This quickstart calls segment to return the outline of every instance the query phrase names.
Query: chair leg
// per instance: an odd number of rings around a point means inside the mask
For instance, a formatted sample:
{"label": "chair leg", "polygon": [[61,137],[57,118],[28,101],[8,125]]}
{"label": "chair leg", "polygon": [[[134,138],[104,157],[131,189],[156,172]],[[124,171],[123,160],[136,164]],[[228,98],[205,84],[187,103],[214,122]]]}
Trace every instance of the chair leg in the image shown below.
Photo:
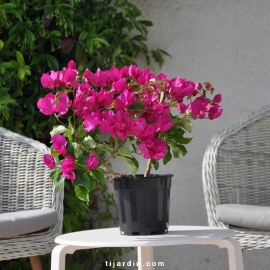
{"label": "chair leg", "polygon": [[32,269],[33,270],[42,270],[42,267],[40,261],[39,256],[31,256],[29,257]]}
{"label": "chair leg", "polygon": [[[241,249],[242,253],[243,256],[244,249]],[[229,268],[228,270],[230,270]]]}

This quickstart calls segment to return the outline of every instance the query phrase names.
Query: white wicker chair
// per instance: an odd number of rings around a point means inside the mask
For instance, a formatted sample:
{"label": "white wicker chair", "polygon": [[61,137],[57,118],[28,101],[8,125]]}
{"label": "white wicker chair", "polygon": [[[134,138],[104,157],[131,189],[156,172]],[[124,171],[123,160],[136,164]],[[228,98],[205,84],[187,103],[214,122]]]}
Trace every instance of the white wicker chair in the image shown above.
{"label": "white wicker chair", "polygon": [[54,240],[62,231],[63,211],[63,187],[56,193],[55,186],[49,177],[50,171],[43,163],[43,157],[44,153],[49,153],[49,149],[43,144],[0,127],[0,214],[10,212],[15,212],[25,210],[32,210],[44,208],[51,208],[56,210],[58,215],[58,221],[54,226],[41,231],[31,233],[13,237],[8,239],[4,238],[0,239],[0,261],[5,260],[16,259],[22,257],[29,257],[33,269],[41,269],[38,256],[51,252],[55,245]]}
{"label": "white wicker chair", "polygon": [[236,231],[236,239],[240,242],[242,249],[270,249],[270,231],[245,228],[228,225],[217,220],[215,214],[215,209],[218,205],[227,204],[242,204],[253,205],[270,204],[270,105],[262,108],[246,117],[237,123],[229,126],[213,137],[210,144],[206,150],[203,162],[203,182],[206,205],[209,225],[219,227],[230,227]]}

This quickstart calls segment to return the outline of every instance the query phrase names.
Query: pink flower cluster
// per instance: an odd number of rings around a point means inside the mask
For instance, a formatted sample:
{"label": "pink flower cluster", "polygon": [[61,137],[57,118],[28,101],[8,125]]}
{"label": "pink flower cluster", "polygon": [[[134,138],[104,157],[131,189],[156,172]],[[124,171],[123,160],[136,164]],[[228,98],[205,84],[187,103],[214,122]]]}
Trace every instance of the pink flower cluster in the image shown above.
{"label": "pink flower cluster", "polygon": [[[65,178],[72,180],[70,181],[75,181],[76,177],[75,170],[75,161],[74,157],[68,154],[67,153],[67,141],[66,139],[63,135],[59,134],[58,135],[54,135],[52,138],[52,143],[54,150],[58,152],[59,155],[63,155],[64,159],[61,164],[61,168],[60,169],[62,173],[62,177]],[[99,161],[95,156],[94,154],[90,153],[89,157],[86,160],[86,167],[90,169],[94,169],[98,167],[99,165]],[[43,158],[44,163],[52,170],[52,169],[56,168],[56,163],[52,155],[49,154],[45,154]]]}
{"label": "pink flower cluster", "polygon": [[[83,123],[84,129],[88,132],[100,132],[122,140],[130,139],[138,142],[138,148],[145,159],[153,158],[159,160],[164,158],[168,149],[166,141],[166,132],[170,131],[174,126],[171,107],[177,107],[179,113],[182,117],[215,119],[221,115],[222,109],[219,104],[221,100],[221,94],[216,95],[213,99],[206,98],[206,91],[214,92],[212,86],[208,83],[204,86],[200,84],[178,77],[169,80],[163,72],[155,76],[148,68],[143,70],[134,65],[124,67],[120,69],[113,67],[106,71],[98,70],[94,73],[87,69],[80,75],[74,61],[70,61],[67,67],[59,71],[54,71],[42,75],[41,80],[43,87],[55,90],[55,93],[49,93],[44,97],[39,99],[37,105],[41,112],[46,115],[64,115],[71,112],[77,119]],[[65,156],[61,169],[64,177],[74,180],[75,159],[67,154],[66,148],[67,142],[63,135],[55,135],[52,139],[53,147],[59,154]],[[96,168],[99,164],[98,159],[90,153],[85,165],[90,169]],[[53,160],[47,156],[43,159],[49,167],[53,168]]]}

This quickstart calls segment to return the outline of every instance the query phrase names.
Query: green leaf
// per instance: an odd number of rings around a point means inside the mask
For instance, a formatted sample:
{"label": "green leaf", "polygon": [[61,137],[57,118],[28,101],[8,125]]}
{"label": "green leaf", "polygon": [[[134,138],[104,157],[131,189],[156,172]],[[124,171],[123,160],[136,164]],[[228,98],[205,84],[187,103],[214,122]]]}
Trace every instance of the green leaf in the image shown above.
{"label": "green leaf", "polygon": [[10,9],[9,12],[15,16],[19,21],[21,24],[22,22],[22,18],[20,14],[14,9]]}
{"label": "green leaf", "polygon": [[30,64],[31,65],[29,66],[34,65],[42,60],[44,55],[42,54],[35,54],[32,59],[32,60]]}
{"label": "green leaf", "polygon": [[50,178],[53,179],[54,183],[55,181],[56,188],[57,193],[64,182],[65,180],[65,178],[63,178],[61,173],[60,168],[57,168],[53,170],[50,174]]}
{"label": "green leaf", "polygon": [[155,60],[159,65],[159,67],[161,67],[164,61],[164,60],[161,53],[157,50],[153,50],[152,53],[152,55]]}
{"label": "green leaf", "polygon": [[[97,31],[96,26],[90,23],[89,24],[89,28],[87,29],[88,35],[87,34],[88,39],[92,39],[99,36],[97,36]],[[98,35],[101,36],[101,35],[102,34]]]}
{"label": "green leaf", "polygon": [[85,152],[81,155],[80,156],[77,161],[78,164],[84,166],[87,158],[90,156],[88,154],[87,156]]}
{"label": "green leaf", "polygon": [[169,134],[168,139],[169,140],[173,140],[179,144],[189,144],[192,140],[192,138],[188,138],[184,137],[183,138],[184,130],[181,129],[171,134]]}
{"label": "green leaf", "polygon": [[63,35],[57,30],[54,30],[50,32],[52,33],[50,34],[60,37]]}
{"label": "green leaf", "polygon": [[[73,10],[71,6],[67,4],[62,3],[58,5],[58,8],[61,7],[61,11],[65,13],[71,18],[75,15],[74,14]],[[65,17],[67,17],[66,15]]]}
{"label": "green leaf", "polygon": [[187,150],[186,147],[174,141],[167,141],[168,146],[171,148],[174,158],[179,158],[179,155],[185,156],[187,154]]}
{"label": "green leaf", "polygon": [[129,168],[133,176],[135,177],[136,174],[138,170],[139,166],[138,161],[134,158],[135,157],[131,158],[124,156],[120,156],[125,162]]}
{"label": "green leaf", "polygon": [[96,222],[105,222],[111,219],[112,215],[111,213],[107,212],[102,212],[104,213],[100,213],[95,219]]}
{"label": "green leaf", "polygon": [[137,151],[137,147],[139,147],[134,144],[132,142],[131,145],[133,149],[133,150],[136,154]]}
{"label": "green leaf", "polygon": [[46,57],[48,65],[50,68],[50,69],[55,70],[59,70],[59,65],[58,61],[54,56],[46,54]]}
{"label": "green leaf", "polygon": [[68,128],[69,129],[65,130],[64,135],[70,139],[68,140],[72,140],[72,136],[74,133],[74,128],[72,126],[68,126]]}
{"label": "green leaf", "polygon": [[92,148],[94,148],[98,145],[97,144],[93,138],[89,135],[90,136],[86,136],[83,141],[84,143]]}
{"label": "green leaf", "polygon": [[22,80],[25,76],[26,72],[26,69],[22,67],[20,67],[18,71],[18,78]]}
{"label": "green leaf", "polygon": [[89,53],[91,54],[93,50],[93,48],[94,42],[91,40],[87,40],[86,45],[86,47]]}
{"label": "green leaf", "polygon": [[58,168],[56,168],[52,170],[50,174],[50,178],[54,180],[56,180],[59,176],[61,173],[60,169]]}
{"label": "green leaf", "polygon": [[9,97],[9,95],[5,96],[3,96],[3,100],[1,100],[1,104],[0,105],[6,104],[7,105],[11,104],[14,105],[18,105],[17,101],[14,99]]}
{"label": "green leaf", "polygon": [[102,185],[105,183],[105,178],[104,173],[98,170],[92,170],[93,177]]}
{"label": "green leaf", "polygon": [[0,8],[3,9],[13,9],[17,7],[17,5],[13,3],[5,3],[1,5],[0,4]]}
{"label": "green leaf", "polygon": [[54,158],[58,158],[59,156],[59,154],[53,147],[52,145],[50,148],[51,152],[51,154]]}
{"label": "green leaf", "polygon": [[175,140],[177,143],[182,144],[189,144],[192,140],[192,138],[188,138],[182,137],[178,136],[180,137],[176,137]]}
{"label": "green leaf", "polygon": [[11,62],[12,67],[15,69],[19,69],[20,67],[19,63],[13,60],[9,61],[10,64]]}
{"label": "green leaf", "polygon": [[1,39],[0,42],[0,49],[1,51],[4,46],[4,43]]}
{"label": "green leaf", "polygon": [[82,185],[84,186],[90,191],[94,189],[96,185],[96,181],[94,179],[89,173],[85,172],[83,172],[83,173],[78,170],[75,170],[76,178],[76,179],[73,183],[74,186]]}
{"label": "green leaf", "polygon": [[77,129],[76,135],[80,137],[85,137],[87,134],[86,130],[85,130],[83,125],[79,125]]}
{"label": "green leaf", "polygon": [[174,149],[172,150],[173,154],[174,159],[175,158],[179,158],[180,157],[180,153],[179,152],[177,149]]}
{"label": "green leaf", "polygon": [[137,35],[133,37],[132,40],[141,41],[145,41],[148,39],[144,36],[140,35]]}
{"label": "green leaf", "polygon": [[186,147],[182,145],[178,145],[178,150],[182,156],[184,156],[188,153]]}
{"label": "green leaf", "polygon": [[128,6],[130,11],[131,11],[133,17],[137,17],[141,15],[141,11],[138,9],[139,8],[134,5],[134,4],[127,2],[127,6]]}
{"label": "green leaf", "polygon": [[65,133],[63,132],[67,131],[67,128],[62,125],[57,125],[59,126],[54,126],[52,132],[51,130],[50,134],[52,138],[54,135]]}
{"label": "green leaf", "polygon": [[177,106],[178,106],[176,102],[168,102],[168,105],[172,108],[177,108]]}
{"label": "green leaf", "polygon": [[81,42],[86,39],[88,35],[88,31],[82,31],[80,35],[79,36],[79,42]]}
{"label": "green leaf", "polygon": [[16,52],[16,57],[17,61],[21,67],[25,65],[24,57],[23,56],[21,52],[17,51]]}
{"label": "green leaf", "polygon": [[124,2],[125,3],[126,0],[117,0],[115,4],[113,4],[117,7],[121,6]]}
{"label": "green leaf", "polygon": [[100,35],[105,35],[103,36],[109,35],[116,32],[116,30],[112,28],[108,29],[106,29],[102,31]]}
{"label": "green leaf", "polygon": [[135,63],[135,61],[127,55],[125,54],[121,54],[118,56],[130,62],[131,63]]}
{"label": "green leaf", "polygon": [[104,142],[102,143],[100,143],[96,145],[96,149],[97,148],[101,150],[103,150],[109,153],[112,153],[113,151],[113,149],[108,143]]}
{"label": "green leaf", "polygon": [[70,5],[73,9],[75,1],[75,0],[70,0]]}
{"label": "green leaf", "polygon": [[91,69],[95,63],[95,60],[94,59],[90,61],[85,65],[86,68]]}
{"label": "green leaf", "polygon": [[95,37],[97,38],[92,38],[91,41],[97,42],[107,45],[105,46],[110,46],[108,42],[103,38]]}
{"label": "green leaf", "polygon": [[32,48],[34,43],[35,37],[33,33],[28,29],[26,29],[24,35],[27,42],[28,44],[29,42],[30,48]]}
{"label": "green leaf", "polygon": [[74,155],[75,150],[77,147],[77,143],[71,142],[68,141],[67,146],[67,150],[68,154],[70,154],[74,156],[75,154]]}
{"label": "green leaf", "polygon": [[153,24],[151,21],[145,20],[139,20],[138,22],[144,25],[149,27],[154,25]]}
{"label": "green leaf", "polygon": [[113,56],[115,57],[119,55],[122,51],[123,50],[119,47],[114,51]]}
{"label": "green leaf", "polygon": [[189,119],[183,118],[181,123],[181,127],[182,127],[189,132],[191,132],[193,127],[191,121]]}
{"label": "green leaf", "polygon": [[137,102],[133,104],[128,107],[129,110],[135,110],[135,111],[139,110],[140,111],[144,110],[144,102]]}
{"label": "green leaf", "polygon": [[67,16],[65,16],[65,18],[67,25],[68,26],[70,30],[72,35],[73,35],[74,29],[74,24],[71,18]]}
{"label": "green leaf", "polygon": [[72,9],[72,6],[68,4],[62,3],[57,6],[59,7],[64,7],[68,9]]}
{"label": "green leaf", "polygon": [[158,171],[159,165],[159,161],[152,158],[151,161],[151,162],[153,165],[156,171],[157,169]]}
{"label": "green leaf", "polygon": [[129,148],[125,147],[122,147],[118,149],[117,155],[120,155],[132,158],[133,157],[131,152]]}
{"label": "green leaf", "polygon": [[29,66],[25,66],[25,74],[30,76],[31,74],[30,67]]}
{"label": "green leaf", "polygon": [[171,162],[172,156],[172,155],[170,151],[170,149],[168,149],[166,154],[164,158],[163,159],[163,164],[166,165],[170,160]]}
{"label": "green leaf", "polygon": [[89,190],[84,186],[80,185],[76,185],[75,187],[75,191],[76,195],[80,200],[84,201],[89,202]]}
{"label": "green leaf", "polygon": [[167,52],[161,49],[156,50],[158,51],[162,54],[170,57],[172,56]]}
{"label": "green leaf", "polygon": [[0,63],[0,68],[5,68],[3,69],[10,68],[14,68],[14,65],[12,63],[8,62],[4,62]]}
{"label": "green leaf", "polygon": [[140,25],[136,19],[132,17],[131,16],[130,20],[134,25],[136,29],[140,31],[141,29]]}
{"label": "green leaf", "polygon": [[83,156],[84,152],[83,154],[83,150],[77,147],[77,148],[74,149],[74,154],[76,159],[77,159]]}

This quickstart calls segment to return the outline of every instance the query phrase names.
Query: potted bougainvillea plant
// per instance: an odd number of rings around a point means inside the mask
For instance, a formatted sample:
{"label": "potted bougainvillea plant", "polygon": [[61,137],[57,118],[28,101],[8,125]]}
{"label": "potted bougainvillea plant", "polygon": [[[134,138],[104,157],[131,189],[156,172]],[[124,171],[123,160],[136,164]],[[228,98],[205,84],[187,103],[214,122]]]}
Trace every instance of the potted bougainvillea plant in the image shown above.
{"label": "potted bougainvillea plant", "polygon": [[[184,136],[186,132],[191,132],[193,120],[207,118],[211,120],[218,118],[222,114],[221,101],[221,95],[217,94],[210,99],[214,89],[210,83],[196,83],[180,77],[170,79],[163,73],[155,75],[148,69],[141,69],[135,65],[126,66],[120,69],[112,67],[108,70],[98,70],[94,73],[87,69],[79,72],[74,61],[70,61],[66,67],[58,71],[51,71],[41,76],[41,83],[43,87],[50,89],[50,92],[38,100],[37,106],[43,115],[54,115],[60,124],[51,130],[51,154],[44,155],[44,163],[52,170],[50,177],[60,186],[65,180],[73,182],[76,194],[81,200],[89,201],[89,192],[95,188],[97,184],[104,184],[106,178],[114,181],[121,234],[142,234],[165,233],[168,229],[170,188],[172,175],[160,175],[151,173],[151,167],[157,169],[160,161],[166,164],[171,160],[187,153],[185,146],[192,140]],[[125,175],[119,171],[115,172],[111,161],[116,158],[122,159],[130,170],[130,175]],[[136,175],[140,164],[137,160],[138,155],[146,159],[144,175]],[[126,206],[122,203],[135,201],[135,206]],[[165,199],[160,204],[153,200],[161,198]],[[144,218],[144,225],[136,223]],[[139,194],[133,192],[142,188]],[[155,221],[149,219],[156,215]],[[139,211],[133,207],[140,207]]]}

